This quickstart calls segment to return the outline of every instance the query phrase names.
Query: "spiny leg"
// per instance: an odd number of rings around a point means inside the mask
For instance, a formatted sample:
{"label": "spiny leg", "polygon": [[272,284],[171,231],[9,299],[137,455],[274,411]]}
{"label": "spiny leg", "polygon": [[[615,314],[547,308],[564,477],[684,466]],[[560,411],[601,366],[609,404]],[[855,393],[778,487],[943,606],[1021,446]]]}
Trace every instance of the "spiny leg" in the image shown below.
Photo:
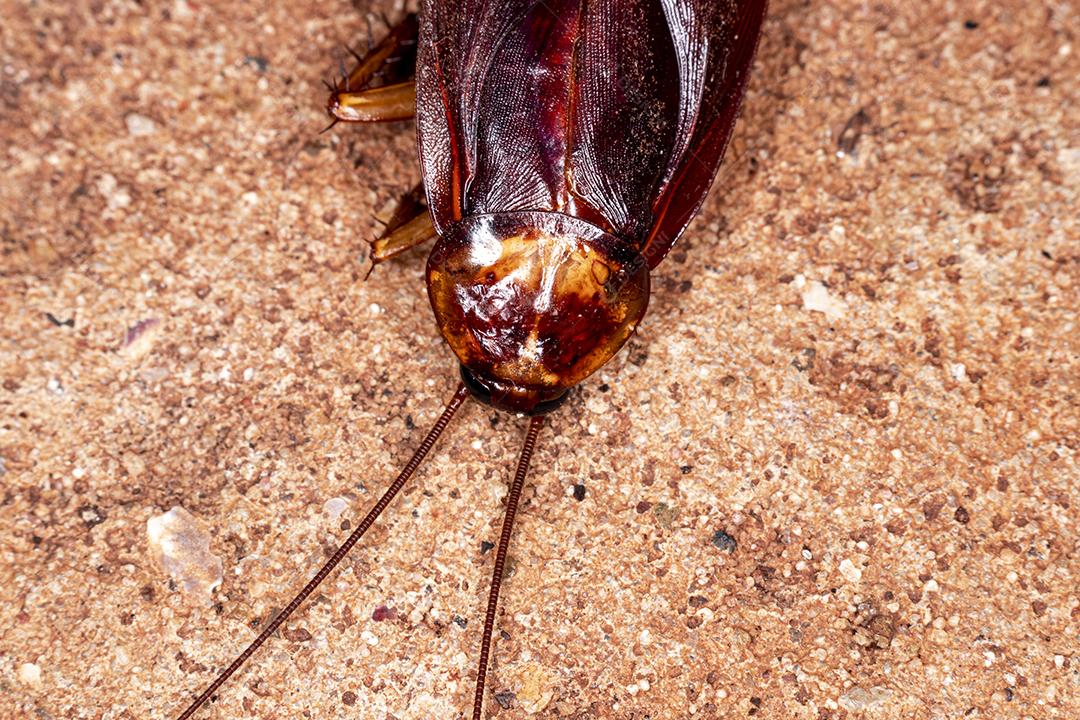
{"label": "spiny leg", "polygon": [[415,115],[415,70],[418,21],[415,14],[409,14],[378,43],[362,56],[354,52],[357,64],[353,70],[332,86],[327,109],[334,122],[383,122],[410,119]]}
{"label": "spiny leg", "polygon": [[524,482],[535,447],[537,437],[544,421],[544,415],[539,415],[532,418],[519,458],[516,472],[507,497],[507,504],[497,551],[485,617],[474,699],[472,720],[481,720],[486,677],[499,595],[514,522]]}
{"label": "spiny leg", "polygon": [[[416,47],[419,29],[417,15],[408,13],[378,44],[369,44],[369,51],[363,56],[353,52],[357,65],[350,73],[342,72],[342,79],[333,85],[327,85],[330,92],[328,111],[333,120],[327,131],[338,122],[377,122],[410,119],[415,115],[415,81]],[[382,233],[371,242],[371,271],[379,264],[407,250],[437,237],[432,220],[423,199],[422,183],[402,197],[388,217],[376,218],[385,225]]]}
{"label": "spiny leg", "polygon": [[369,48],[368,52],[362,56],[354,51],[350,50],[357,62],[357,66],[344,80],[346,90],[359,90],[370,85],[377,78],[382,78],[382,84],[391,84],[413,78],[415,74],[416,46],[419,33],[419,24],[417,14],[409,13],[396,25],[391,27],[389,33],[377,44]]}
{"label": "spiny leg", "polygon": [[381,217],[377,214],[375,218],[384,224],[384,230],[371,244],[371,254],[372,270],[381,263],[407,250],[437,238],[437,233],[424,199],[423,183],[420,183],[398,200],[391,212]]}

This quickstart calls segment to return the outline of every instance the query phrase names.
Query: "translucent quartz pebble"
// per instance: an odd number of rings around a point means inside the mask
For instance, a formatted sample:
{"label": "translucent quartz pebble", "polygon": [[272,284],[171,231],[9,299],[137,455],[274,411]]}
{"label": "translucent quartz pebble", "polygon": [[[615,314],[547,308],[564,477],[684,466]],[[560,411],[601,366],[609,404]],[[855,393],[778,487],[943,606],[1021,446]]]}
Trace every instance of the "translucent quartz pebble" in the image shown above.
{"label": "translucent quartz pebble", "polygon": [[147,522],[147,531],[151,553],[158,564],[175,582],[181,591],[190,601],[208,606],[212,604],[212,592],[222,583],[222,560],[210,551],[210,535],[204,524],[179,505],[164,514],[152,517]]}

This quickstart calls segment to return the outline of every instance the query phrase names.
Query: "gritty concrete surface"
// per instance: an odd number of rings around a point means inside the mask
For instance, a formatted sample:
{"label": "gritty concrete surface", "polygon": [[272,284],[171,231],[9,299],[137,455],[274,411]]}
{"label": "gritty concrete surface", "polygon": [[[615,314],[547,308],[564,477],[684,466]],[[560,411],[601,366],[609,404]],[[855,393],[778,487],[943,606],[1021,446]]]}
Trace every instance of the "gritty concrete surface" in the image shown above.
{"label": "gritty concrete surface", "polygon": [[[701,216],[655,275],[651,313],[630,346],[580,388],[544,429],[514,542],[486,711],[496,718],[1080,718],[1079,412],[1080,128],[1076,2],[878,3],[775,1],[732,152]],[[329,553],[403,462],[455,388],[455,370],[426,303],[420,251],[382,267],[363,283],[373,213],[416,180],[412,126],[341,127],[322,135],[322,84],[380,6],[342,2],[2,3],[0,7],[0,379],[0,715],[4,718],[170,718],[213,677]],[[525,422],[469,403],[409,488],[339,571],[200,717],[456,718],[470,705],[479,628],[502,502]]]}

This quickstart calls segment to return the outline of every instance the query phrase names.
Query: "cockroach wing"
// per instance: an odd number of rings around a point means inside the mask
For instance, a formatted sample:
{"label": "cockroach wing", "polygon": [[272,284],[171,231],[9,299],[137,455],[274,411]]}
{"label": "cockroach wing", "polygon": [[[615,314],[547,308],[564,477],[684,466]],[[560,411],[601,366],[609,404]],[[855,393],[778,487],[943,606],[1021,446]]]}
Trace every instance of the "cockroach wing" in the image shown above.
{"label": "cockroach wing", "polygon": [[442,233],[449,224],[469,215],[523,209],[545,210],[552,207],[549,183],[558,185],[563,174],[564,146],[560,143],[564,122],[552,128],[550,114],[565,102],[570,82],[551,57],[560,41],[572,47],[574,32],[566,27],[567,18],[577,18],[577,1],[560,0],[426,0],[423,6],[417,68],[417,126],[421,165],[436,230]]}
{"label": "cockroach wing", "polygon": [[653,222],[643,250],[652,268],[660,262],[700,208],[718,169],[739,113],[766,10],[767,0],[727,0],[684,2],[664,0],[675,38],[685,38],[685,45],[678,52],[682,85],[686,90],[681,104],[679,146],[665,175],[661,190],[652,207]]}
{"label": "cockroach wing", "polygon": [[551,211],[581,217],[644,252],[653,266],[659,262],[703,201],[734,125],[764,13],[764,0],[427,0],[423,8],[417,78],[417,111],[420,158],[435,224],[439,231],[469,215],[522,211]]}

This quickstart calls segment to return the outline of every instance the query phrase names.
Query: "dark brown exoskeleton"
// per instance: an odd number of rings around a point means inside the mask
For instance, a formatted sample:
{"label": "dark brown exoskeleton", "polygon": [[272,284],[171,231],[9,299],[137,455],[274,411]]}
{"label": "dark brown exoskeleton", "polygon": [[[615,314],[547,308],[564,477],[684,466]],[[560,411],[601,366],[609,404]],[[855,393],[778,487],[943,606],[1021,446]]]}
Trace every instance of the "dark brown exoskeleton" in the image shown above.
{"label": "dark brown exoskeleton", "polygon": [[460,361],[462,381],[443,414],[392,485],[313,579],[179,718],[189,718],[305,600],[357,542],[405,484],[469,394],[499,409],[532,416],[507,503],[483,628],[472,718],[479,720],[499,590],[518,501],[544,415],[559,405],[570,389],[596,371],[620,349],[644,317],[649,297],[649,275],[697,212],[716,173],[738,113],[765,13],[765,0],[425,0],[419,17],[409,16],[363,57],[354,71],[333,89],[328,108],[335,122],[379,122],[416,116],[419,152],[427,204],[414,218],[396,217],[372,249],[375,264],[423,241],[437,238],[425,269],[430,301],[441,332]]}

